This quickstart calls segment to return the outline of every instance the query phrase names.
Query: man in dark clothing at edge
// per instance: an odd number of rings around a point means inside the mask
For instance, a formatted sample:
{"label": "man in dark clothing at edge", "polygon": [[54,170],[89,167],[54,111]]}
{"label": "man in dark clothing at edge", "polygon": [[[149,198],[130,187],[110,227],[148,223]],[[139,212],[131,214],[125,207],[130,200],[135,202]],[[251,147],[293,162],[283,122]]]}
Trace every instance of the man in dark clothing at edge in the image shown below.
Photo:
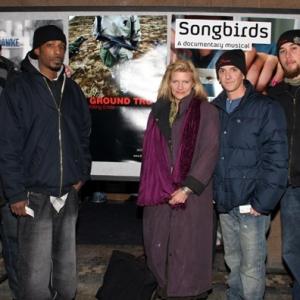
{"label": "man in dark clothing at edge", "polygon": [[[15,215],[13,215],[7,202],[3,194],[3,190],[1,180],[0,183],[0,239],[2,243],[2,251],[6,272],[7,270],[8,282],[11,292],[13,299],[17,299],[18,297],[17,263],[18,251],[17,242],[17,219]],[[17,72],[17,68],[13,62],[2,55],[2,45],[0,45],[0,96],[8,80],[12,80]]]}
{"label": "man in dark clothing at edge", "polygon": [[269,98],[255,91],[250,82],[245,79],[246,73],[245,53],[241,50],[231,50],[223,53],[219,58],[216,64],[217,75],[224,91],[212,102],[219,110],[220,115],[221,127],[219,160],[216,167],[214,179],[214,198],[219,215],[224,244],[225,260],[230,270],[228,281],[227,300],[241,299],[246,300],[262,300],[265,292],[265,265],[267,253],[266,236],[270,223],[270,213],[279,201],[286,187],[288,154],[285,115],[280,105]]}
{"label": "man in dark clothing at edge", "polygon": [[52,24],[36,28],[33,38],[33,47],[21,64],[21,74],[14,80],[8,83],[1,96],[0,105],[0,169],[5,195],[9,201],[12,212],[18,216],[18,235],[19,257],[18,265],[19,285],[19,298],[23,300],[44,300],[48,299],[65,300],[74,299],[76,291],[76,276],[75,229],[78,212],[78,191],[90,175],[91,158],[89,150],[90,116],[86,100],[79,86],[65,75],[63,63],[66,47],[66,37],[62,30]]}
{"label": "man in dark clothing at edge", "polygon": [[293,291],[293,300],[300,300],[300,232],[299,228],[300,222],[300,30],[290,30],[283,33],[279,38],[277,44],[278,58],[284,72],[284,80],[268,90],[268,95],[278,101],[284,109],[287,121],[288,133],[289,155],[289,172],[287,189],[281,201],[281,209],[280,207],[282,230],[283,258],[294,278]]}

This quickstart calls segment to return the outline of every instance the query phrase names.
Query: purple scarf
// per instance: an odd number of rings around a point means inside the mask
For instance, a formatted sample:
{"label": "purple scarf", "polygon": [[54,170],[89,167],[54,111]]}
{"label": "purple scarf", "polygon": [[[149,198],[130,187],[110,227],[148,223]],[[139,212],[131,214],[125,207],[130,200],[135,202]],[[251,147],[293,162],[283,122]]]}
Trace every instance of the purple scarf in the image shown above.
{"label": "purple scarf", "polygon": [[159,128],[151,113],[149,118],[144,138],[143,151],[143,160],[141,170],[139,192],[137,204],[141,206],[150,206],[165,203],[170,199],[173,192],[181,186],[181,184],[187,175],[191,165],[197,137],[200,119],[200,108],[201,100],[194,97],[191,101],[187,110],[181,131],[181,138],[176,161],[174,167],[173,172],[171,172],[171,163],[168,154],[168,146],[165,138]]}

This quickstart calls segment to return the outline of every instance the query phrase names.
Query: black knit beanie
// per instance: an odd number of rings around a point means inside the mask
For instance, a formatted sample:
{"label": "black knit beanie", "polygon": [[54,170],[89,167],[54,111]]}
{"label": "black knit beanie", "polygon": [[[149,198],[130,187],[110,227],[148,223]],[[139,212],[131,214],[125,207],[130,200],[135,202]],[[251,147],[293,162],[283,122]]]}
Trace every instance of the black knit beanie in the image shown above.
{"label": "black knit beanie", "polygon": [[229,65],[232,65],[236,67],[246,76],[246,71],[247,73],[246,66],[245,55],[243,51],[239,49],[235,50],[229,50],[223,53],[219,58],[216,63],[216,68],[217,78],[218,76],[218,72],[221,67]]}
{"label": "black knit beanie", "polygon": [[48,41],[59,40],[66,44],[66,37],[62,30],[56,26],[54,25],[47,25],[40,27],[35,30],[33,38],[33,49],[35,49],[39,47]]}
{"label": "black knit beanie", "polygon": [[279,51],[280,47],[284,44],[289,42],[292,43],[300,45],[300,30],[290,30],[283,33],[282,33],[277,42],[277,54]]}

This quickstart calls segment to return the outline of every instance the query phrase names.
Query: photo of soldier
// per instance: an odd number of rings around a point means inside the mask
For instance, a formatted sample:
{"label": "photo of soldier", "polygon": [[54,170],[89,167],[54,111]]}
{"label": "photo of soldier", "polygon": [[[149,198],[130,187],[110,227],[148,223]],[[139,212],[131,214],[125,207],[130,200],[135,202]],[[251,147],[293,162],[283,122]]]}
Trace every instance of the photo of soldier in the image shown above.
{"label": "photo of soldier", "polygon": [[[112,97],[124,95],[133,95],[141,97],[136,91],[130,90],[124,86],[120,87],[123,76],[122,75],[123,70],[122,66],[126,64],[127,71],[126,76],[130,76],[137,72],[137,68],[128,70],[131,66],[131,61],[135,66],[137,59],[141,65],[139,73],[147,73],[142,64],[147,60],[147,55],[159,47],[167,47],[167,16],[143,15],[100,15],[98,16],[69,16],[69,63],[70,67],[73,71],[72,77],[82,88],[87,98],[92,96],[101,97],[107,96]],[[155,51],[154,55],[163,55],[166,63],[167,51],[162,52]],[[153,74],[149,74],[148,80],[152,79]],[[157,78],[158,86],[161,77]]]}
{"label": "photo of soldier", "polygon": [[141,33],[140,26],[139,17],[135,15],[127,16],[120,16],[111,15],[109,16],[96,16],[94,22],[93,34],[98,41],[102,42],[100,49],[100,57],[103,62],[106,66],[111,67],[116,64],[123,61],[129,60],[133,58],[134,51],[138,51],[138,44],[141,39]]}

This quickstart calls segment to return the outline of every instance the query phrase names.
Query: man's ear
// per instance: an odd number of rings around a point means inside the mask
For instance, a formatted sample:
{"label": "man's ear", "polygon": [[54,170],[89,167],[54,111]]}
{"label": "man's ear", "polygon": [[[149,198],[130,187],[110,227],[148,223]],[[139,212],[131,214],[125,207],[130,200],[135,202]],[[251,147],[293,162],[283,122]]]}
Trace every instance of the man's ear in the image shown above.
{"label": "man's ear", "polygon": [[40,49],[39,48],[35,48],[34,50],[34,54],[38,57],[40,53]]}

